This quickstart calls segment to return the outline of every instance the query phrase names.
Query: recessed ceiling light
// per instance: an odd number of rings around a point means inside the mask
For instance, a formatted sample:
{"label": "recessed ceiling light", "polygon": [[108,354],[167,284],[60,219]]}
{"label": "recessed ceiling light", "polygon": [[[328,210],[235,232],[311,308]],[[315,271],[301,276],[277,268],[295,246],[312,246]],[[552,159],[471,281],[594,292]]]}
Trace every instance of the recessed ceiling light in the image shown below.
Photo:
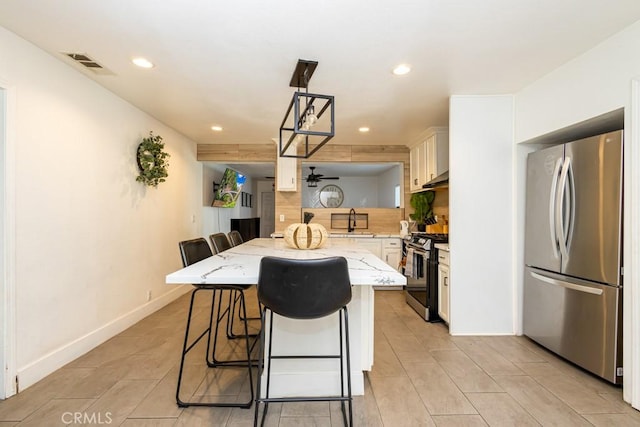
{"label": "recessed ceiling light", "polygon": [[212,130],[218,132],[222,131],[224,129],[220,126],[215,125],[211,127]]}
{"label": "recessed ceiling light", "polygon": [[364,133],[371,131],[369,127],[361,127],[357,130],[359,130],[359,132]]}
{"label": "recessed ceiling light", "polygon": [[406,64],[401,64],[399,65],[393,69],[393,74],[398,75],[404,75],[410,72],[411,70],[410,66]]}
{"label": "recessed ceiling light", "polygon": [[154,64],[145,58],[141,57],[136,58],[132,59],[132,62],[139,67],[144,68],[153,68]]}

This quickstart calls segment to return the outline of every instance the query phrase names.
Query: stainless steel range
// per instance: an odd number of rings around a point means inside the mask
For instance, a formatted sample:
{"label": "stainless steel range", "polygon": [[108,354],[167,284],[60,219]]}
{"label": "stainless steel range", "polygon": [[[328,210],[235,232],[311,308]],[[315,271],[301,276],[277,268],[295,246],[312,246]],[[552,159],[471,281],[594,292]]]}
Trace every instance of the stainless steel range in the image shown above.
{"label": "stainless steel range", "polygon": [[432,322],[442,321],[438,315],[438,250],[434,247],[435,243],[448,243],[448,234],[413,233],[404,239],[404,254],[406,258],[404,273],[407,278],[407,284],[405,289],[406,301],[411,307],[427,321]]}

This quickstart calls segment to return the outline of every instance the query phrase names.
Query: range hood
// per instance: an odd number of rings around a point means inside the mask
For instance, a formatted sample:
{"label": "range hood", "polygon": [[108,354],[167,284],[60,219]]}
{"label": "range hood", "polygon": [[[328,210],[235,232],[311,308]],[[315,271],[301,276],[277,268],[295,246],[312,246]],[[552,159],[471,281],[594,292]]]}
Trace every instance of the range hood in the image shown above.
{"label": "range hood", "polygon": [[448,187],[449,179],[449,172],[447,171],[437,176],[430,181],[423,185],[422,188],[427,189],[444,188]]}

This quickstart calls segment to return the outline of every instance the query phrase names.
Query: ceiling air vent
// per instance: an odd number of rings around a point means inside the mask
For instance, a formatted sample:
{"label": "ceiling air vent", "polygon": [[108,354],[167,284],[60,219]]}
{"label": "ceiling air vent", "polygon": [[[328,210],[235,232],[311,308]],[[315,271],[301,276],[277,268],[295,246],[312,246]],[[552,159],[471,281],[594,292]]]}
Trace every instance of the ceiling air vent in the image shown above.
{"label": "ceiling air vent", "polygon": [[96,74],[107,75],[113,75],[114,73],[107,69],[91,58],[87,55],[82,53],[69,53],[63,52],[63,56],[64,55],[71,59],[76,63],[81,65]]}

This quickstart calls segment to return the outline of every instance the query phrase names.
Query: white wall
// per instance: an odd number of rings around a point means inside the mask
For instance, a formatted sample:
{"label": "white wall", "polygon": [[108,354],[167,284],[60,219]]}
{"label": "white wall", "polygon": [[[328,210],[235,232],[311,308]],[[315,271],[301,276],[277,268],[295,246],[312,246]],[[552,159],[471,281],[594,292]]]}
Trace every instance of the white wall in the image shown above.
{"label": "white wall", "polygon": [[521,142],[602,114],[630,104],[631,94],[631,79],[640,75],[640,56],[636,54],[640,48],[640,21],[550,73],[517,93],[515,100],[515,141]]}
{"label": "white wall", "polygon": [[309,187],[303,181],[301,207],[307,207],[322,208],[319,199],[320,192],[325,185],[337,185],[343,190],[344,200],[340,207],[344,208],[373,207],[380,207],[378,201],[378,177],[340,177],[340,180],[327,180],[319,182],[317,187]]}
{"label": "white wall", "polygon": [[[0,27],[0,81],[6,82],[15,100],[12,140],[8,140],[15,152],[15,206],[7,207],[15,212],[15,258],[17,333],[16,363],[21,390],[28,386],[189,289],[164,285],[164,275],[181,267],[177,241],[201,234],[202,171],[196,160],[196,148],[194,143],[114,95],[62,62]],[[171,155],[168,180],[157,188],[148,188],[137,182],[136,147],[150,131],[163,136],[166,150]],[[147,304],[147,291],[152,293],[153,300]]]}
{"label": "white wall", "polygon": [[[8,301],[8,289],[5,285],[7,282],[5,266],[6,247],[5,232],[6,223],[5,206],[5,164],[6,160],[5,151],[6,129],[5,125],[6,109],[6,91],[3,87],[3,82],[0,80],[0,284],[0,347],[5,347],[4,343],[7,338],[7,331],[8,323],[5,305]],[[7,386],[6,377],[7,373],[4,367],[7,366],[7,356],[4,351],[0,351],[0,385],[0,399],[4,399],[12,386]]]}
{"label": "white wall", "polygon": [[449,188],[449,221],[451,314],[450,333],[456,335],[514,334],[513,300],[515,287],[513,245],[513,180],[514,176],[513,119],[513,96],[452,96],[450,101],[449,142],[450,183]]}
{"label": "white wall", "polygon": [[379,207],[388,208],[396,208],[395,199],[395,187],[401,183],[403,175],[403,168],[399,166],[392,168],[378,176],[378,203]]}
{"label": "white wall", "polygon": [[[635,349],[640,347],[640,291],[637,254],[640,250],[640,232],[632,219],[640,206],[640,189],[632,177],[637,176],[639,165],[637,152],[640,141],[639,130],[631,125],[638,124],[638,105],[632,104],[632,81],[640,76],[640,20],[582,55],[535,82],[515,95],[515,121],[516,141],[521,142],[621,107],[625,107],[625,127],[624,168],[625,172],[624,209],[625,236],[624,249],[624,317],[623,321],[624,337],[624,399],[632,403],[636,408],[640,408],[640,354]],[[517,237],[521,243],[523,235],[521,231]],[[521,183],[517,191],[525,191]]]}

